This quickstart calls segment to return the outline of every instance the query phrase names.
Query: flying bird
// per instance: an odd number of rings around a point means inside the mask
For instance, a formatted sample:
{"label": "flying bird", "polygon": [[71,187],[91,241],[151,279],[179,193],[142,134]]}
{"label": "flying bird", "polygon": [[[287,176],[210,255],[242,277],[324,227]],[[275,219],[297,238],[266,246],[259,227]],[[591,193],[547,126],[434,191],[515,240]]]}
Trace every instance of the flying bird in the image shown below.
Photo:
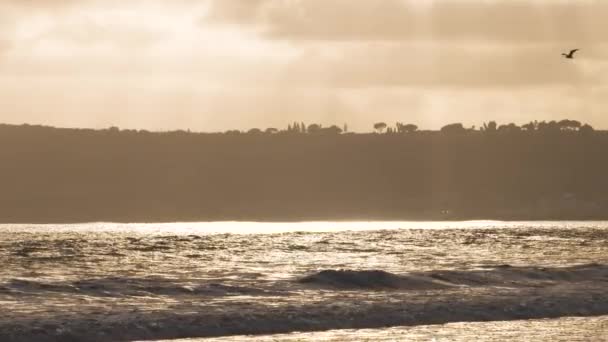
{"label": "flying bird", "polygon": [[568,59],[574,59],[574,54],[578,51],[580,50],[578,49],[574,49],[572,50],[568,53],[562,53],[563,56]]}

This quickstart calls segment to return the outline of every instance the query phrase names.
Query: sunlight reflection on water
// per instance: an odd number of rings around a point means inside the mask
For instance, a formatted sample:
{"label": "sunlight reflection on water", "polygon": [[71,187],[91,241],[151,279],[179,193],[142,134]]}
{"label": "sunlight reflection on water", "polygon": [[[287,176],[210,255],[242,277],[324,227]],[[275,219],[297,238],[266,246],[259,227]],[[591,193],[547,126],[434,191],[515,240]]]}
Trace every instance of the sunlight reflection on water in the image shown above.
{"label": "sunlight reflection on water", "polygon": [[236,221],[214,222],[187,222],[165,223],[108,223],[104,222],[73,224],[0,224],[0,230],[8,231],[55,232],[113,232],[159,234],[271,234],[297,232],[332,232],[406,229],[471,229],[548,228],[557,226],[564,228],[596,227],[605,226],[606,222],[598,221],[500,221],[479,220],[475,221],[321,221],[299,222],[244,222]]}
{"label": "sunlight reflection on water", "polygon": [[[183,315],[205,315],[205,321],[225,317],[255,317],[260,314],[270,316],[291,312],[300,323],[310,319],[310,308],[315,309],[322,324],[332,314],[336,302],[339,310],[356,313],[368,307],[405,310],[418,302],[441,305],[455,299],[473,302],[487,298],[513,298],[519,304],[523,292],[531,300],[540,296],[539,303],[554,303],[546,300],[548,288],[571,299],[575,293],[584,310],[565,310],[568,315],[585,315],[595,308],[599,315],[606,313],[593,306],[605,298],[604,283],[595,281],[604,273],[570,283],[557,282],[546,288],[527,287],[511,288],[489,286],[412,291],[340,291],[303,284],[295,280],[323,270],[349,269],[356,270],[381,270],[401,275],[417,272],[456,271],[468,277],[472,272],[497,269],[496,274],[511,274],[515,267],[561,267],[590,264],[600,271],[608,264],[608,222],[524,222],[469,221],[465,222],[309,222],[287,223],[225,222],[197,223],[128,224],[113,223],[25,225],[0,225],[0,298],[4,311],[0,318],[0,326],[24,322],[19,328],[26,332],[49,324],[66,325],[85,331],[104,332],[96,322],[111,320],[118,322],[113,331],[118,334],[140,329],[142,336],[156,337],[145,328],[165,316],[169,322]],[[337,331],[300,336],[306,340],[331,340],[345,333],[344,341],[357,340],[360,333],[370,341],[416,340],[411,330],[378,329],[370,331]],[[605,331],[605,321],[591,320],[586,329],[571,321],[559,321],[558,327],[575,337],[581,332]],[[497,322],[479,325],[479,329],[494,329],[502,337],[519,330],[518,323]],[[462,323],[456,337],[465,336],[471,340],[467,323]],[[166,329],[172,329],[174,323],[166,323]],[[331,329],[340,327],[332,322]]]}

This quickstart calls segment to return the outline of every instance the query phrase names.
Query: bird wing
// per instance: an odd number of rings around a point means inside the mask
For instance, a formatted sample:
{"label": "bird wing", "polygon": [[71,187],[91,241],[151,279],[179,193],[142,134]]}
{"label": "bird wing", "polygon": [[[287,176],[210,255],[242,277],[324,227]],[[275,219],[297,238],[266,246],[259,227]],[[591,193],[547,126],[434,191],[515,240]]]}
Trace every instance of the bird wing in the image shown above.
{"label": "bird wing", "polygon": [[578,51],[580,50],[578,49],[574,49],[570,51],[570,54],[571,56]]}

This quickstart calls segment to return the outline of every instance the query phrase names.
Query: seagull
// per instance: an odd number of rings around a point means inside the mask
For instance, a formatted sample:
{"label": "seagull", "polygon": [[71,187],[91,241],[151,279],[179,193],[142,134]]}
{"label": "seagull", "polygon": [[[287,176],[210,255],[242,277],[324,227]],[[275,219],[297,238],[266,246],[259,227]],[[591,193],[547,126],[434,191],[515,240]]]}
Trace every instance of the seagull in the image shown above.
{"label": "seagull", "polygon": [[580,50],[578,49],[574,49],[572,50],[568,53],[562,53],[563,56],[568,59],[574,59],[574,54],[578,51]]}

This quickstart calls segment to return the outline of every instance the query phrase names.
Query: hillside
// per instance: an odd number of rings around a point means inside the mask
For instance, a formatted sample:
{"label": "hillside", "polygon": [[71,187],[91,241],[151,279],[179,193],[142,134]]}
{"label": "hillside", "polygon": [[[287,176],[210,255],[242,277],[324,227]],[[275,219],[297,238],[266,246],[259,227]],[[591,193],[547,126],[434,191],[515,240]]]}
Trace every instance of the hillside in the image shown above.
{"label": "hillside", "polygon": [[359,134],[278,132],[224,133],[207,134],[183,132],[150,133],[145,131],[60,129],[48,127],[0,125],[0,222],[165,221],[218,220],[266,220],[270,221],[380,219],[388,220],[457,219],[608,219],[608,132],[514,130],[494,131],[452,130],[381,134]]}

